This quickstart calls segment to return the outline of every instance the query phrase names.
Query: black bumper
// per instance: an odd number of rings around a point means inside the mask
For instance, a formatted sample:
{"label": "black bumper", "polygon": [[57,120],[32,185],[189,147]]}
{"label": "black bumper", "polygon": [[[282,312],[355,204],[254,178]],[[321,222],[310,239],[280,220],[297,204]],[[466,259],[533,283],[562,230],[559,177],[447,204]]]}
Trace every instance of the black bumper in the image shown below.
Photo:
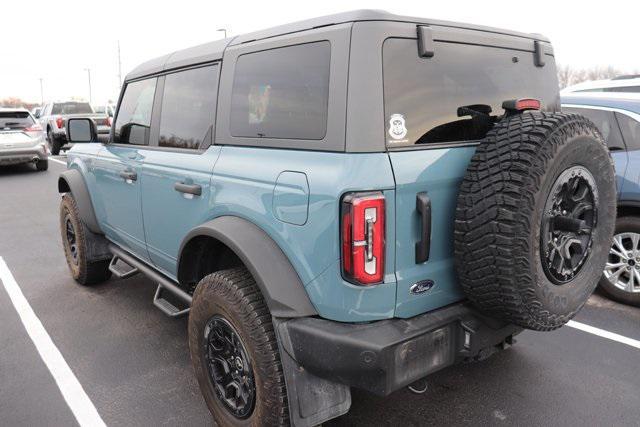
{"label": "black bumper", "polygon": [[513,336],[522,330],[518,327],[487,318],[465,303],[460,303],[408,319],[392,319],[363,324],[348,324],[316,318],[302,318],[289,320],[280,325],[280,332],[288,336],[287,351],[298,364],[318,377],[366,390],[381,395],[387,395],[436,371],[456,363],[485,357],[506,344],[510,344]]}

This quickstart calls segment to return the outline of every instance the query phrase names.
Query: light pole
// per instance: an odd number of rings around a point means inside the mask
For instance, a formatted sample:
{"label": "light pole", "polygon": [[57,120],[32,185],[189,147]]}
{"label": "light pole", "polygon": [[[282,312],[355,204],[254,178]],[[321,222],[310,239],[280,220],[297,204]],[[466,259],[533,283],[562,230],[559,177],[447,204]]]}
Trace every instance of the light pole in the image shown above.
{"label": "light pole", "polygon": [[120,43],[118,39],[117,43],[118,63],[118,75],[119,89],[121,88],[122,84],[121,62],[120,47]]}
{"label": "light pole", "polygon": [[224,33],[224,37],[226,40],[227,36],[227,30],[224,28],[222,28],[215,31],[222,32]]}
{"label": "light pole", "polygon": [[39,78],[40,83],[41,101],[41,106],[44,105],[43,88],[43,78]]}
{"label": "light pole", "polygon": [[85,68],[85,72],[86,70],[88,74],[89,95],[89,102],[91,105],[92,101],[91,80],[91,75],[90,70],[89,68]]}

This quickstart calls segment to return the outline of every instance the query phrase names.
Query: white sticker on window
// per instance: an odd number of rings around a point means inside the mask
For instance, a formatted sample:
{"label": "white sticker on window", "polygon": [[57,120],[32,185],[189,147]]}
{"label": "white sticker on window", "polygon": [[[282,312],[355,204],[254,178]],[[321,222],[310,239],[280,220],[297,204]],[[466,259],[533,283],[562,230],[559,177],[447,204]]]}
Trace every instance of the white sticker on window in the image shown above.
{"label": "white sticker on window", "polygon": [[389,121],[389,126],[388,135],[394,140],[390,142],[407,142],[404,139],[407,134],[406,122],[404,116],[401,114],[391,114]]}

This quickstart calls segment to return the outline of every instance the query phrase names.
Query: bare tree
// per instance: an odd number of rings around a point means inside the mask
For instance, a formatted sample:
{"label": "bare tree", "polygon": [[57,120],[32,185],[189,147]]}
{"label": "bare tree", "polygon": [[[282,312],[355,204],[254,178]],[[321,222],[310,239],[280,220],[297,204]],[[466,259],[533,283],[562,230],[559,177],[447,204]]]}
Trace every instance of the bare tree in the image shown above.
{"label": "bare tree", "polygon": [[558,78],[560,89],[586,81],[609,79],[622,75],[621,71],[612,66],[603,67],[599,66],[593,67],[586,69],[581,69],[575,68],[569,65],[558,65]]}

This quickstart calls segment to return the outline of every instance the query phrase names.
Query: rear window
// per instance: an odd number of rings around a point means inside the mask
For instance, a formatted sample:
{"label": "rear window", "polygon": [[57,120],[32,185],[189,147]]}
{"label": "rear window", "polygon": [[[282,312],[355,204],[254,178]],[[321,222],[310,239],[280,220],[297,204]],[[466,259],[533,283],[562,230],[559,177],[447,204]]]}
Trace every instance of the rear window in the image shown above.
{"label": "rear window", "polygon": [[480,113],[472,118],[459,109],[465,107],[494,116],[501,116],[504,112],[501,106],[503,101],[520,98],[535,98],[541,101],[543,109],[555,109],[558,104],[558,94],[557,79],[552,61],[548,61],[545,67],[534,66],[532,53],[482,46],[442,42],[435,42],[435,55],[430,58],[421,58],[418,54],[416,39],[386,39],[383,48],[384,99],[386,121],[385,134],[388,147],[399,147],[412,145],[472,141],[483,138],[489,128],[486,119]]}
{"label": "rear window", "polygon": [[34,124],[34,121],[28,112],[14,112],[0,111],[0,130],[13,129],[21,129],[26,128]]}
{"label": "rear window", "polygon": [[54,115],[79,114],[92,114],[93,112],[91,105],[89,103],[77,102],[66,102],[64,103],[54,103],[53,105],[51,114]]}
{"label": "rear window", "polygon": [[608,147],[611,149],[625,150],[625,147],[620,130],[613,112],[590,108],[568,107],[563,107],[562,110],[564,112],[580,114],[592,121],[599,129]]}
{"label": "rear window", "polygon": [[311,140],[322,140],[326,134],[328,105],[330,57],[331,48],[329,41],[322,41],[246,54],[239,57],[236,64],[232,96],[231,117],[231,134],[236,137],[248,137]]}
{"label": "rear window", "polygon": [[615,113],[616,116],[626,143],[627,149],[630,151],[640,150],[640,122],[624,114],[619,113]]}
{"label": "rear window", "polygon": [[94,112],[99,114],[103,114],[106,113],[106,107],[102,106],[96,106],[92,107]]}

